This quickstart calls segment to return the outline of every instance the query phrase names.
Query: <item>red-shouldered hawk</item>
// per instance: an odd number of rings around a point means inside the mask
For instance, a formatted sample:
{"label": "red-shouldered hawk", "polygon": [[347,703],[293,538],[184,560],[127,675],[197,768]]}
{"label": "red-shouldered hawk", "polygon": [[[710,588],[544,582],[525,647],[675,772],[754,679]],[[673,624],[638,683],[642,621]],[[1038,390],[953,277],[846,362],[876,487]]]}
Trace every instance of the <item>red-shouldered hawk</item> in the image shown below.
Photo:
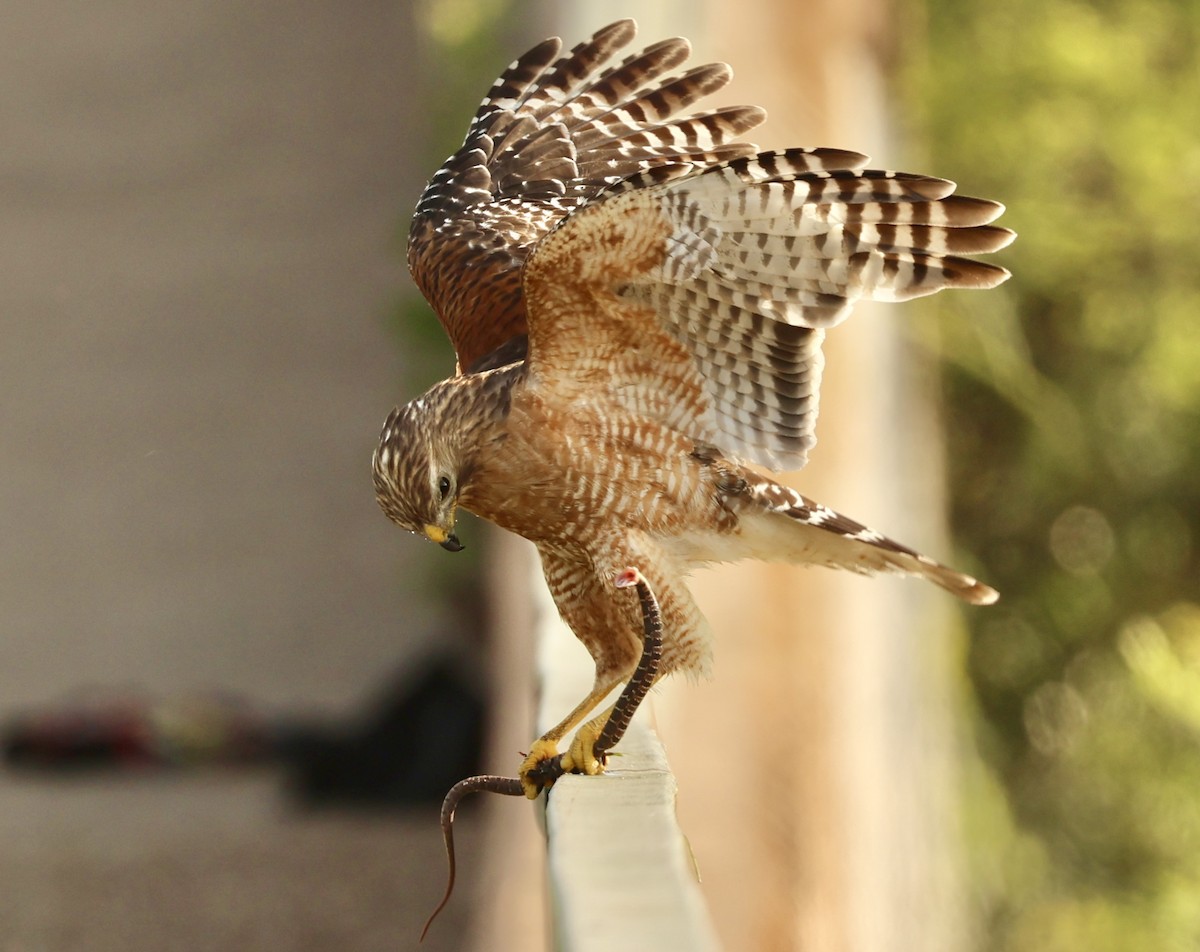
{"label": "red-shouldered hawk", "polygon": [[[962,256],[994,252],[1013,240],[1013,232],[988,224],[1004,210],[998,203],[953,195],[954,183],[921,175],[864,169],[864,155],[830,149],[765,152],[731,141],[763,120],[763,110],[742,106],[680,117],[694,102],[729,82],[729,68],[716,63],[674,73],[691,52],[685,39],[670,39],[613,63],[636,32],[632,20],[612,23],[562,57],[556,38],[538,45],[506,69],[480,107],[461,147],[432,178],[417,206],[409,243],[409,266],[456,348],[459,372],[388,416],[373,460],[380,507],[398,524],[456,551],[455,514],[459,505],[535,543],[557,608],[596,662],[595,688],[565,719],[536,742],[521,771],[529,797],[540,788],[527,774],[632,671],[639,657],[642,625],[636,598],[611,583],[626,566],[639,565],[660,599],[665,627],[661,671],[703,675],[709,668],[711,634],[683,580],[699,564],[751,558],[918,575],[977,605],[995,601],[994,590],[801,495],[754,469],[798,469],[813,446],[824,331],[844,319],[858,300],[900,301],[949,288],[991,288],[1008,278],[1006,270]],[[569,769],[598,772],[591,748],[604,716],[581,727],[564,761]]]}

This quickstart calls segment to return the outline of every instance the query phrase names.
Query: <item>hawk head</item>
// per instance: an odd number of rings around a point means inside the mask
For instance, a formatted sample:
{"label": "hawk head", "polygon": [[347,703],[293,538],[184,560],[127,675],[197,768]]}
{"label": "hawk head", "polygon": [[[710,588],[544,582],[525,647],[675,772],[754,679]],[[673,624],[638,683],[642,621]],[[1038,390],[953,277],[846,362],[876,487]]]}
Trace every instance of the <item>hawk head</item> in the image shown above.
{"label": "hawk head", "polygon": [[432,391],[391,412],[387,419],[373,457],[374,484],[378,503],[389,518],[403,528],[424,535],[449,551],[460,551],[463,547],[454,533],[456,512],[463,470],[461,455],[447,434],[453,432],[437,411]]}
{"label": "hawk head", "polygon": [[478,471],[478,464],[503,440],[512,387],[522,378],[524,364],[517,362],[487,371],[456,376],[435,385],[429,391],[389,414],[373,457],[374,482],[377,499],[385,514],[404,529],[423,535],[452,552],[463,548],[454,533],[457,506]]}

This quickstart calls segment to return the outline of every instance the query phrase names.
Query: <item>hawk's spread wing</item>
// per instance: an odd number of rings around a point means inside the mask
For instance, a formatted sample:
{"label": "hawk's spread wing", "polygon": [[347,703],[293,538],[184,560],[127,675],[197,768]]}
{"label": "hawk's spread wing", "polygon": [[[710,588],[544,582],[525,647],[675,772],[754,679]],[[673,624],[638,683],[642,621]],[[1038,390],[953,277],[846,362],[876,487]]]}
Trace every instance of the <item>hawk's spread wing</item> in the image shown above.
{"label": "hawk's spread wing", "polygon": [[636,25],[627,19],[604,28],[562,57],[558,38],[545,41],[511,64],[482,101],[462,146],[431,179],[418,204],[410,231],[408,256],[413,278],[433,307],[456,350],[461,371],[488,365],[491,352],[508,343],[504,358],[521,357],[527,317],[519,272],[534,245],[567,215],[630,174],[683,159],[709,165],[754,152],[753,146],[729,141],[763,121],[762,109],[744,106],[675,118],[699,99],[724,86],[732,76],[727,65],[711,64],[676,73],[691,51],[686,39],[664,40],[609,66],[608,61],[634,37]]}
{"label": "hawk's spread wing", "polygon": [[986,289],[1008,278],[1006,270],[962,256],[997,251],[1013,239],[1012,231],[987,224],[1004,210],[998,203],[953,195],[954,183],[923,176],[861,169],[865,156],[822,148],[745,156],[716,167],[682,161],[638,173],[615,185],[573,215],[538,245],[524,272],[529,306],[529,374],[558,393],[583,395],[599,387],[633,411],[660,420],[735,454],[776,469],[801,467],[814,440],[823,329],[842,321],[858,300],[901,301],[951,287]]}

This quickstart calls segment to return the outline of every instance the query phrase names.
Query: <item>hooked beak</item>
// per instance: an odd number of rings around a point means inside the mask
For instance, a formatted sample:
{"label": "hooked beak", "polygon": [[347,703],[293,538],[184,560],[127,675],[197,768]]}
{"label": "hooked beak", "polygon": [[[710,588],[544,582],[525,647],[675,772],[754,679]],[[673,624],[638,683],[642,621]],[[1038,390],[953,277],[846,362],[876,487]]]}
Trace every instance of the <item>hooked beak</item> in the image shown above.
{"label": "hooked beak", "polygon": [[463,550],[464,546],[452,532],[448,532],[444,529],[436,525],[428,524],[423,527],[424,531],[428,538],[435,542],[448,551],[455,552]]}

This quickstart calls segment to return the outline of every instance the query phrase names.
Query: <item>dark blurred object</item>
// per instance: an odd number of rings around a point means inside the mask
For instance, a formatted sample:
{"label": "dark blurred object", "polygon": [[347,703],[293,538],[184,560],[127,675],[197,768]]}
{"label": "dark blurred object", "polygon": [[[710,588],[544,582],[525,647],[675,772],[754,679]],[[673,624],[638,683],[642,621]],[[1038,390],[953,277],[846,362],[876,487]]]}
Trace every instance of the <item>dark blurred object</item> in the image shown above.
{"label": "dark blurred object", "polygon": [[217,695],[163,701],[130,695],[83,698],[14,716],[0,730],[4,761],[9,767],[51,773],[209,766],[242,767],[281,762],[287,774],[289,791],[305,806],[381,806],[441,801],[446,789],[464,776],[477,772],[482,740],[483,703],[451,662],[439,661],[393,687],[361,721],[348,725],[269,716],[243,700]]}
{"label": "dark blurred object", "polygon": [[451,662],[443,661],[432,664],[419,677],[409,680],[407,690],[386,693],[374,711],[359,724],[343,728],[308,729],[292,732],[282,745],[292,794],[307,806],[382,806],[390,804],[440,803],[447,789],[462,778],[478,772],[482,745],[483,703]]}

